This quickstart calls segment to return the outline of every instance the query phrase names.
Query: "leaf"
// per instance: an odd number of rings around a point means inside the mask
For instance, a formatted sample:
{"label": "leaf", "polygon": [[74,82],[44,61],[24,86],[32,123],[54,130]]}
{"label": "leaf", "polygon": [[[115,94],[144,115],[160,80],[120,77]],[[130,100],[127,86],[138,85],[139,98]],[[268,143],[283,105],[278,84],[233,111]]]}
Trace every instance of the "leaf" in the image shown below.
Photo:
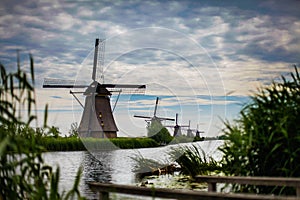
{"label": "leaf", "polygon": [[29,55],[30,59],[30,69],[31,77],[33,85],[35,84],[34,69],[34,62],[32,54]]}

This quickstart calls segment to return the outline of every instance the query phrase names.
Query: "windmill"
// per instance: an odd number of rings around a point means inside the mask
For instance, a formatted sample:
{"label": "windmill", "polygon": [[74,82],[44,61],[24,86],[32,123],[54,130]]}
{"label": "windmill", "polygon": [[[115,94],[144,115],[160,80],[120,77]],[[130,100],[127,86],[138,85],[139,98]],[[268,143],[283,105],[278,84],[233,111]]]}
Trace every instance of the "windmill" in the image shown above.
{"label": "windmill", "polygon": [[161,121],[174,121],[174,119],[173,118],[159,117],[156,115],[157,113],[159,98],[158,96],[156,99],[155,107],[154,108],[154,112],[152,117],[148,116],[134,115],[134,117],[139,118],[143,118],[147,120],[145,120],[147,123],[147,127],[150,127],[152,123],[157,123],[162,126]]}
{"label": "windmill", "polygon": [[198,129],[194,130],[196,134],[195,137],[196,137],[200,138],[200,134],[205,132],[203,131],[199,131],[199,124],[197,124],[197,128]]}
{"label": "windmill", "polygon": [[181,128],[184,127],[190,127],[190,123],[189,125],[178,125],[178,113],[176,113],[175,124],[175,126],[167,126],[165,127],[174,128],[174,132],[173,136],[175,137],[176,136],[180,136],[182,135]]}
{"label": "windmill", "polygon": [[[189,125],[185,127],[189,127],[187,129],[187,137],[196,137],[200,138],[200,134],[203,133],[204,133],[204,131],[200,131],[199,128],[199,124],[197,124],[197,129],[191,129],[190,126],[190,122],[191,122],[189,119]],[[195,132],[195,135],[192,133]]]}
{"label": "windmill", "polygon": [[[136,94],[136,93],[143,94],[147,86],[143,85],[119,84],[104,84],[104,76],[103,72],[104,58],[105,39],[96,39],[94,53],[94,58],[91,85],[83,84],[75,84],[75,81],[56,79],[45,79],[44,81],[43,88],[86,88],[84,92],[77,92],[69,91],[84,109],[78,130],[80,136],[83,137],[112,138],[117,137],[117,133],[118,129],[114,119],[113,112],[110,102],[110,98],[113,92],[118,92],[119,94],[125,91]],[[96,80],[97,67],[98,59],[98,53],[100,58],[100,78],[103,82],[101,83]],[[85,95],[85,101],[84,106],[79,100],[76,95],[78,93]],[[119,95],[117,99],[118,101]]]}

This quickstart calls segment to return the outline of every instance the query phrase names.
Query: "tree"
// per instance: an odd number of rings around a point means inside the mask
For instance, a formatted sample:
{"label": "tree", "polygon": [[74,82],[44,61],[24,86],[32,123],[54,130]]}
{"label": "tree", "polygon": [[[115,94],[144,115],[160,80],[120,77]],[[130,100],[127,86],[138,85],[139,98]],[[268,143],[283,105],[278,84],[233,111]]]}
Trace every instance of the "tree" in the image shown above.
{"label": "tree", "polygon": [[58,138],[60,133],[59,128],[54,126],[52,126],[50,127],[48,132],[49,136],[51,136],[55,138]]}
{"label": "tree", "polygon": [[149,137],[155,140],[157,143],[162,144],[168,144],[172,139],[172,138],[168,130],[163,126],[159,120],[155,119],[153,119],[150,124],[147,128],[148,133],[148,137]]}
{"label": "tree", "polygon": [[69,136],[72,137],[76,137],[76,139],[79,135],[78,130],[78,124],[79,123],[75,122],[71,124],[71,127],[69,131]]}

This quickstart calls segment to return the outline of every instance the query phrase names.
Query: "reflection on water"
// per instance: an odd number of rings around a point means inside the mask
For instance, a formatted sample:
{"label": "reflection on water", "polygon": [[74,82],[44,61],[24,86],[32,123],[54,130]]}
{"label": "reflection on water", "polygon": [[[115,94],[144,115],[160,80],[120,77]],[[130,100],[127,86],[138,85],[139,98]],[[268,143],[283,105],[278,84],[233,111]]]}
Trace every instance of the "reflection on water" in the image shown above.
{"label": "reflection on water", "polygon": [[[155,148],[136,149],[104,151],[90,152],[85,151],[65,152],[48,152],[43,154],[46,163],[54,167],[60,165],[60,191],[69,190],[72,188],[77,171],[80,166],[83,166],[83,173],[79,188],[82,194],[90,199],[94,199],[98,197],[88,188],[87,182],[96,181],[96,182],[109,183],[136,185],[137,181],[134,176],[136,175],[132,172],[135,162],[130,158],[138,154],[146,158],[154,159],[160,161],[164,161],[168,160],[167,152],[172,148],[176,147],[176,145],[171,145],[163,147]],[[215,150],[224,142],[221,141],[205,141],[195,143],[200,146],[207,154],[212,156],[216,159],[220,158],[221,154]],[[180,145],[193,145],[190,143]]]}
{"label": "reflection on water", "polygon": [[103,152],[98,152],[98,153],[96,157],[91,154],[92,153],[86,152],[84,155],[83,163],[84,169],[83,174],[83,178],[85,182],[89,182],[94,181],[103,183],[107,183],[111,182],[112,178],[112,171],[111,164],[113,152],[107,151]]}

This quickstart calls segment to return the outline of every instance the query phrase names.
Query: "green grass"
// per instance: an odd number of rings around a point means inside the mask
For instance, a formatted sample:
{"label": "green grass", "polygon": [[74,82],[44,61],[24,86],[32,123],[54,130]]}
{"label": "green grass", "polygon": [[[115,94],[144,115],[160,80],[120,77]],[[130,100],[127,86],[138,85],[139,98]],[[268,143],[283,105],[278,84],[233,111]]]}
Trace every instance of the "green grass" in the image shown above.
{"label": "green grass", "polygon": [[150,138],[114,138],[110,139],[92,138],[82,138],[82,139],[74,137],[57,137],[59,138],[51,137],[43,137],[39,139],[39,144],[43,147],[45,151],[71,151],[94,150],[110,150],[119,148],[124,149],[143,148],[156,147],[158,146],[157,142]]}
{"label": "green grass", "polygon": [[82,142],[79,138],[72,137],[68,138],[58,137],[59,138],[49,137],[44,137],[39,140],[39,144],[47,151],[79,151],[86,150],[86,149]]}

